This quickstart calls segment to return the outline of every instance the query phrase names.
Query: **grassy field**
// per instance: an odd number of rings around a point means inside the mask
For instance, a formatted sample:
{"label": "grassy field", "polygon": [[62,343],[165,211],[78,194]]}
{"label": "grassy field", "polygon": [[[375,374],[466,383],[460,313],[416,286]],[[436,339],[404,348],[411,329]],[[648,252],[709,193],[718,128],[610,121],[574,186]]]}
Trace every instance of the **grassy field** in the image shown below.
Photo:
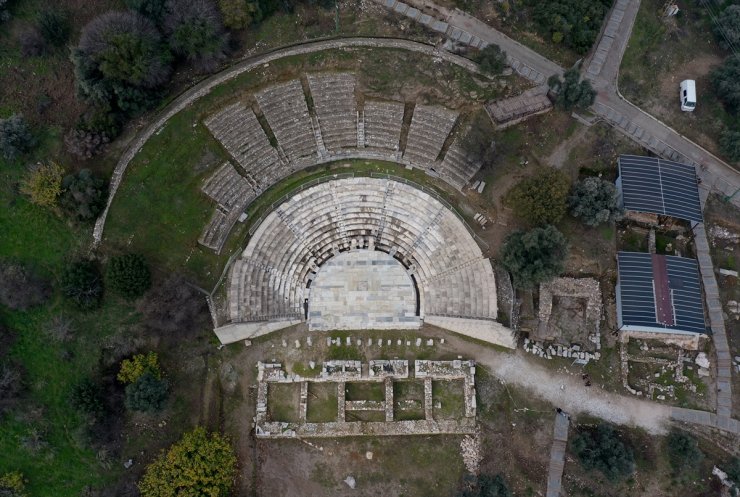
{"label": "grassy field", "polygon": [[[629,100],[659,118],[678,131],[721,157],[717,143],[721,131],[733,118],[726,112],[712,90],[709,75],[712,69],[720,64],[726,55],[717,44],[711,31],[712,23],[703,6],[689,2],[681,6],[681,14],[667,21],[660,17],[660,10],[665,4],[660,0],[645,0],[641,4],[628,46],[620,66],[619,83],[620,92]],[[679,82],[685,79],[696,79],[698,102],[694,112],[681,112],[679,106]]]}

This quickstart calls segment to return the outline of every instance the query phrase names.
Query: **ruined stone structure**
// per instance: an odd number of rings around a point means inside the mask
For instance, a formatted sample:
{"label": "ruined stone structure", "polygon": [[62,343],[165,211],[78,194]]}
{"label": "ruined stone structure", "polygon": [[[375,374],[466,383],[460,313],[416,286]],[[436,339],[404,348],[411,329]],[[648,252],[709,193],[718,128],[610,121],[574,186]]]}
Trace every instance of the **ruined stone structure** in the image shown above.
{"label": "ruined stone structure", "polygon": [[266,216],[254,232],[245,250],[233,264],[228,294],[230,323],[215,330],[223,344],[255,336],[307,320],[310,329],[373,329],[418,328],[423,322],[509,347],[515,346],[511,332],[497,321],[496,283],[492,267],[461,219],[434,197],[410,185],[390,179],[361,177],[326,181],[295,194]]}
{"label": "ruined stone structure", "polygon": [[[367,369],[358,361],[330,361],[322,364],[320,376],[313,378],[304,378],[297,375],[288,375],[278,363],[258,363],[258,386],[256,414],[254,419],[256,436],[260,438],[327,437],[369,435],[460,434],[474,433],[476,425],[475,362],[466,360],[444,361],[417,360],[414,364],[414,377],[424,382],[423,419],[415,420],[395,420],[394,412],[400,408],[394,401],[394,381],[412,378],[407,360],[372,360]],[[298,422],[277,421],[269,419],[269,391],[271,384],[300,384],[299,406],[295,406],[298,413]],[[335,421],[321,422],[307,422],[307,416],[312,400],[308,394],[310,382],[323,382],[337,386],[337,416]],[[464,408],[461,417],[453,419],[436,416],[432,381],[462,380]],[[346,400],[346,385],[348,381],[383,383],[384,400]],[[375,411],[383,413],[385,421],[349,421],[346,414],[350,411]]]}
{"label": "ruined stone structure", "polygon": [[[401,149],[402,129],[406,107],[403,102],[366,100],[363,107],[358,104],[356,79],[352,73],[308,74],[306,89],[298,79],[267,87],[253,94],[256,102],[253,109],[241,102],[227,106],[204,120],[205,125],[233,159],[233,167],[223,166],[204,182],[203,191],[219,204],[199,240],[202,245],[220,252],[233,226],[249,204],[262,192],[290,174],[313,165],[348,158],[380,159],[419,168],[461,190],[479,170],[481,164],[467,155],[461,143],[463,133],[454,133],[453,129],[459,117],[457,112],[437,106],[418,105],[410,107],[412,114],[407,139]],[[220,185],[218,198],[211,195],[212,185]],[[446,151],[444,146],[449,140],[451,144]],[[265,117],[262,123],[258,118],[260,114]]]}

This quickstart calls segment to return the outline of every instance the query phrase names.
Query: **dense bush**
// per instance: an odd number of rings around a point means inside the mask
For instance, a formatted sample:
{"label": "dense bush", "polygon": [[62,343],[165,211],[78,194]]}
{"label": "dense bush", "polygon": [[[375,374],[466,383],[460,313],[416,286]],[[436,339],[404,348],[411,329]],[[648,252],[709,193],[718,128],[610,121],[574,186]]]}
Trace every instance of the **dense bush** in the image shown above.
{"label": "dense bush", "polygon": [[164,22],[164,29],[171,49],[174,54],[187,60],[199,71],[210,72],[216,70],[221,62],[225,60],[229,41],[228,35],[224,29],[218,9],[213,0],[167,0]]}
{"label": "dense bush", "polygon": [[25,57],[35,57],[43,55],[46,50],[46,44],[44,38],[37,28],[33,27],[29,27],[22,30],[18,35],[17,40],[21,49],[21,54]]}
{"label": "dense bush", "polygon": [[573,440],[572,447],[576,455],[585,469],[590,470],[595,469],[601,471],[609,480],[616,480],[631,475],[635,469],[633,452],[613,426],[606,423],[602,423],[593,429],[582,430]]}
{"label": "dense bush", "polygon": [[262,19],[263,15],[261,6],[259,0],[218,0],[218,4],[222,15],[225,26],[232,29],[243,29],[252,24],[258,22]]}
{"label": "dense bush", "polygon": [[501,74],[506,66],[506,54],[497,44],[490,44],[485,47],[477,54],[476,59],[482,72],[491,76]]}
{"label": "dense bush", "polygon": [[42,207],[54,207],[57,203],[59,197],[62,192],[62,182],[64,171],[62,167],[52,161],[45,164],[40,163],[30,167],[21,184],[20,191],[30,197],[31,202]]}
{"label": "dense bush", "polygon": [[736,116],[740,113],[740,53],[726,58],[722,65],[715,69],[710,73],[710,77],[718,98],[722,101],[729,112]]}
{"label": "dense bush", "polygon": [[73,128],[64,136],[64,141],[68,152],[80,158],[87,159],[91,158],[100,153],[110,141],[107,135],[78,128]]}
{"label": "dense bush", "polygon": [[596,177],[590,177],[577,182],[572,190],[568,200],[570,212],[574,217],[581,218],[584,223],[590,226],[594,226],[619,219],[622,213],[619,194],[614,184]]}
{"label": "dense bush", "polygon": [[526,178],[513,187],[507,195],[506,201],[513,209],[516,216],[532,224],[550,224],[559,222],[567,211],[567,200],[570,187],[570,179],[560,170],[553,168],[546,167],[538,170],[534,176]]}
{"label": "dense bush", "polygon": [[23,379],[23,370],[22,366],[13,361],[6,359],[0,359],[0,416],[15,406],[24,388]]}
{"label": "dense bush", "polygon": [[147,328],[156,331],[183,336],[208,324],[210,318],[208,314],[204,297],[184,280],[181,276],[174,274],[167,279],[159,283],[140,300],[138,309],[142,314],[142,320]]}
{"label": "dense bush", "polygon": [[0,497],[26,497],[27,495],[25,488],[25,481],[24,476],[19,472],[15,471],[6,473],[0,475]]}
{"label": "dense bush", "polygon": [[574,108],[587,109],[595,100],[596,92],[592,87],[590,81],[580,79],[580,74],[577,69],[570,69],[564,73],[564,79],[560,79],[558,75],[552,75],[548,80],[548,85],[556,94],[555,104],[566,110],[570,110]]}
{"label": "dense bush", "polygon": [[731,51],[740,49],[740,5],[735,4],[729,6],[722,11],[718,17],[718,22],[713,23],[712,25],[715,36],[720,46],[726,50]]}
{"label": "dense bush", "polygon": [[529,4],[534,6],[533,13],[533,18],[540,31],[549,37],[552,42],[565,45],[580,54],[585,54],[593,45],[599,33],[602,23],[611,4],[611,0],[552,0],[548,1],[528,0]]}
{"label": "dense bush", "polygon": [[51,8],[42,11],[39,15],[37,20],[38,24],[38,28],[45,41],[50,45],[54,47],[59,47],[64,46],[67,42],[71,33],[71,24],[68,16],[66,12],[57,9]]}
{"label": "dense bush", "polygon": [[29,151],[35,144],[35,140],[28,125],[22,115],[15,114],[6,119],[0,119],[0,153],[6,160],[13,160],[20,155]]}
{"label": "dense bush", "polygon": [[740,161],[740,131],[736,131],[729,129],[724,129],[720,137],[719,144],[722,152],[734,161]]}
{"label": "dense bush", "polygon": [[68,175],[63,179],[61,185],[63,190],[59,204],[63,211],[70,217],[80,222],[91,221],[95,219],[105,207],[107,196],[107,188],[104,180],[96,177],[89,169],[83,169],[77,173]]}
{"label": "dense bush", "polygon": [[4,262],[0,262],[0,304],[14,310],[24,310],[45,303],[51,295],[52,291],[50,283],[32,272],[27,268],[19,264]]}
{"label": "dense bush", "polygon": [[61,283],[64,294],[81,309],[91,309],[96,307],[100,304],[103,293],[103,285],[102,278],[96,264],[93,261],[82,260],[71,263],[67,266],[62,274]]}
{"label": "dense bush", "polygon": [[106,275],[110,288],[127,298],[137,298],[150,288],[151,282],[150,272],[145,260],[141,255],[135,254],[126,254],[124,255],[112,257],[109,263],[106,271]]}
{"label": "dense bush", "polygon": [[133,12],[107,12],[84,26],[78,45],[72,52],[78,91],[83,98],[114,113],[119,112],[130,115],[151,107],[158,101],[161,87],[169,80],[171,72],[171,55],[154,24],[144,17]]}
{"label": "dense bush", "polygon": [[236,473],[236,457],[229,440],[218,433],[207,433],[204,428],[199,427],[187,433],[165,453],[161,454],[153,463],[148,466],[142,479],[138,484],[142,497],[174,497],[180,495],[207,495],[213,497],[225,497],[230,495]]}
{"label": "dense bush", "polygon": [[9,20],[11,16],[9,11],[8,9],[8,5],[10,0],[0,0],[0,23]]}
{"label": "dense bush", "polygon": [[73,406],[86,414],[94,416],[98,416],[103,413],[104,409],[103,388],[90,378],[85,378],[73,386],[70,400]]}
{"label": "dense bush", "polygon": [[143,16],[150,19],[156,23],[160,22],[164,14],[166,0],[125,0],[125,3],[128,8],[137,12]]}
{"label": "dense bush", "polygon": [[152,351],[146,354],[136,354],[130,359],[124,359],[121,363],[119,372],[117,378],[121,383],[128,384],[135,383],[140,377],[146,373],[150,373],[157,379],[161,379],[161,370],[157,353]]}
{"label": "dense bush", "polygon": [[676,474],[694,470],[702,459],[703,455],[699,448],[696,440],[692,437],[680,431],[674,430],[667,437],[666,442],[668,457],[671,466]]}
{"label": "dense bush", "polygon": [[502,262],[506,268],[512,275],[514,285],[520,288],[530,288],[544,282],[551,280],[563,271],[563,263],[567,254],[567,242],[564,236],[552,225],[533,229],[527,232],[519,231],[512,232],[505,240],[502,250]]}
{"label": "dense bush", "polygon": [[126,386],[125,391],[125,404],[128,409],[136,411],[152,413],[160,411],[164,405],[168,395],[169,389],[168,383],[164,380],[147,371],[143,374],[133,383]]}

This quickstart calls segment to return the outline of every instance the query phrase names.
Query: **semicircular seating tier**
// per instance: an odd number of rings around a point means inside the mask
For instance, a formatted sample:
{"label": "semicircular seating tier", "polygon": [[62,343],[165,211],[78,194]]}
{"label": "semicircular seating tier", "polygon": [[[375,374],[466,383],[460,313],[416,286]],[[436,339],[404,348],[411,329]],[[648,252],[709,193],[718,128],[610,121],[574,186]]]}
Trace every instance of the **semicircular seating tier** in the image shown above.
{"label": "semicircular seating tier", "polygon": [[510,331],[497,322],[496,282],[492,266],[461,219],[436,198],[408,184],[385,178],[355,177],[325,181],[295,194],[267,215],[255,231],[244,251],[232,266],[228,291],[229,324],[215,330],[223,343],[256,336],[303,322],[312,330],[341,329],[414,329],[426,323],[509,347],[515,346]]}
{"label": "semicircular seating tier", "polygon": [[379,159],[419,168],[461,190],[480,169],[480,163],[467,156],[461,141],[465,130],[460,121],[458,112],[437,106],[407,104],[399,101],[364,99],[358,92],[355,76],[351,73],[307,74],[304,83],[299,79],[277,84],[257,91],[251,103],[239,102],[227,106],[205,119],[204,123],[211,133],[223,146],[231,158],[206,180],[202,191],[218,204],[198,242],[220,253],[231,229],[249,204],[262,192],[285,177],[301,169],[324,162],[348,158]]}

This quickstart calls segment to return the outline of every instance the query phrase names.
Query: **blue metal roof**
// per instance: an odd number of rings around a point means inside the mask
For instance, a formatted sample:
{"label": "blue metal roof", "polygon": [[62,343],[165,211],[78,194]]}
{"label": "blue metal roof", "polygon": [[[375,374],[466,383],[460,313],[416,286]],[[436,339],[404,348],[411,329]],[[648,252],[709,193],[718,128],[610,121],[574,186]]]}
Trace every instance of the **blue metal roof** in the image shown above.
{"label": "blue metal roof", "polygon": [[652,258],[650,253],[618,252],[618,266],[619,280],[617,295],[620,328],[630,330],[688,333],[706,333],[706,328],[698,265],[694,259],[672,256],[659,256],[665,258],[674,316],[674,324],[669,326],[657,321],[654,290]]}
{"label": "blue metal roof", "polygon": [[693,166],[654,157],[649,157],[629,155],[621,155],[619,159],[619,172],[621,180],[624,209],[666,215],[685,220],[699,222],[703,221],[696,174]]}

